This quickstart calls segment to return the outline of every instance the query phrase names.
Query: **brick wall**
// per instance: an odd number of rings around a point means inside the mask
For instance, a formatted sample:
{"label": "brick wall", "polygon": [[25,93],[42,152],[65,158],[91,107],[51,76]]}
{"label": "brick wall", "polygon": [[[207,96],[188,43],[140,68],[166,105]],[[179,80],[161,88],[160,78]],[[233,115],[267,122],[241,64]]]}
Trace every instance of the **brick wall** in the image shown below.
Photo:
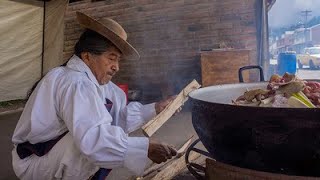
{"label": "brick wall", "polygon": [[200,50],[217,48],[222,44],[227,46],[241,49],[246,48],[251,49],[250,60],[252,64],[257,64],[256,57],[257,47],[255,9],[255,0],[166,0],[162,1],[152,0],[109,0],[94,2],[87,0],[69,4],[65,20],[66,24],[65,37],[64,58],[67,59],[72,55],[73,47],[82,30],[75,20],[75,11],[79,10],[87,13],[97,18],[106,17],[111,17],[120,23],[128,33],[128,41],[132,43],[140,53],[141,57],[140,61],[125,61],[121,62],[120,71],[114,81],[116,82],[129,84],[130,89],[139,89],[143,91],[143,96],[145,101],[152,101],[169,94],[173,94],[178,92],[188,83],[193,79],[197,79],[201,82],[199,54]]}

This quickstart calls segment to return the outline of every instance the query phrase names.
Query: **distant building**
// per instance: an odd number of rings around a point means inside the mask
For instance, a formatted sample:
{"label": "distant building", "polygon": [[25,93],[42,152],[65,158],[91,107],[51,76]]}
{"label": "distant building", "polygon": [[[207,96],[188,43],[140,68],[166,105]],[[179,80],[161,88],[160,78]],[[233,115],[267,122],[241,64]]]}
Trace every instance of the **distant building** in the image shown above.
{"label": "distant building", "polygon": [[302,53],[304,48],[313,46],[312,44],[311,37],[310,28],[299,28],[294,31],[294,43],[292,45],[292,49],[298,53]]}
{"label": "distant building", "polygon": [[299,54],[303,53],[303,50],[307,47],[320,46],[320,24],[315,25],[309,28],[299,28],[293,31],[286,31],[280,38],[275,40],[276,44],[274,43],[274,39],[270,39],[269,42],[269,48],[271,55],[275,55],[281,52],[290,51],[294,51]]}
{"label": "distant building", "polygon": [[277,37],[275,38],[269,38],[269,50],[271,57],[269,58],[273,58],[278,54],[277,43],[278,38]]}
{"label": "distant building", "polygon": [[277,43],[277,51],[278,53],[288,51],[292,51],[293,49],[292,45],[294,44],[294,31],[287,31],[281,36],[282,37],[278,39],[276,45]]}
{"label": "distant building", "polygon": [[311,27],[310,30],[310,36],[312,43],[313,46],[318,45],[320,45],[320,24],[318,24],[316,25]]}

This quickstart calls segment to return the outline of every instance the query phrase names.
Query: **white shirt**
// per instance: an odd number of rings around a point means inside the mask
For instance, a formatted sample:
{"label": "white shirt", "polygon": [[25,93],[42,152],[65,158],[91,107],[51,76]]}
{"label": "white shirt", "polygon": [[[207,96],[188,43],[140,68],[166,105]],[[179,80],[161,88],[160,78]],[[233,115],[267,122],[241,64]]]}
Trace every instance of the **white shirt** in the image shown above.
{"label": "white shirt", "polygon": [[[154,107],[154,103],[146,105],[143,105],[137,102],[132,102],[127,105],[124,91],[111,82],[105,85],[99,85],[95,77],[87,65],[78,57],[74,55],[69,61],[66,67],[58,67],[50,71],[40,82],[29,99],[22,114],[14,132],[12,140],[15,145],[21,143],[28,141],[33,144],[50,140],[55,138],[64,132],[68,130],[72,136],[78,149],[93,163],[97,166],[111,169],[117,167],[125,167],[137,174],[141,174],[143,171],[147,162],[148,138],[142,137],[128,137],[128,133],[137,129],[144,123],[156,115]],[[112,108],[109,114],[105,106],[106,98],[113,102]],[[14,168],[19,170],[19,167]]]}

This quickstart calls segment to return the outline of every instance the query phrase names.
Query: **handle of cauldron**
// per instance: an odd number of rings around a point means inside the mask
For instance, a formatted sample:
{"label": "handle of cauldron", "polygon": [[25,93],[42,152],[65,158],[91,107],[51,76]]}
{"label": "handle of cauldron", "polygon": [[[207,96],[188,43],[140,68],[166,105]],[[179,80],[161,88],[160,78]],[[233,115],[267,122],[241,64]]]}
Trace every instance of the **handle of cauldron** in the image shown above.
{"label": "handle of cauldron", "polygon": [[239,81],[241,83],[245,82],[243,81],[243,77],[242,73],[244,70],[253,69],[259,69],[260,79],[261,82],[264,81],[264,74],[263,70],[261,66],[253,65],[249,65],[251,66],[245,66],[241,67],[238,71]]}
{"label": "handle of cauldron", "polygon": [[191,151],[194,151],[199,153],[208,157],[211,157],[210,153],[207,152],[194,147],[196,144],[200,142],[200,139],[198,139],[192,143],[189,147],[186,152],[185,159],[186,164],[188,169],[196,178],[196,179],[200,180],[204,180],[205,179],[204,175],[199,174],[198,172],[205,173],[205,167],[204,167],[200,165],[195,163],[189,162],[189,155]]}

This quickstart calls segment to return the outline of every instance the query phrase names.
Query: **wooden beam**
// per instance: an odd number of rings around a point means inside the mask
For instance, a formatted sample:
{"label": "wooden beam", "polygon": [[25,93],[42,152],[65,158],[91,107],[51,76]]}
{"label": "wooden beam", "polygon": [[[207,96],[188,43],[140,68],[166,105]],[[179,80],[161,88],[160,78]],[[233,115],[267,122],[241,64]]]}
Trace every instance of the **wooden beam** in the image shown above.
{"label": "wooden beam", "polygon": [[184,154],[187,150],[187,149],[191,143],[194,136],[193,134],[192,136],[188,138],[188,139],[181,147],[177,152],[176,158],[177,157],[181,157],[183,154],[184,156]]}
{"label": "wooden beam", "polygon": [[193,134],[181,147],[177,152],[177,155],[170,160],[167,161],[159,164],[155,164],[155,163],[150,167],[144,171],[143,175],[141,176],[144,177],[149,176],[149,175],[154,173],[154,172],[159,170],[168,164],[175,159],[179,158],[184,155],[187,149],[191,143],[193,138]]}
{"label": "wooden beam", "polygon": [[[171,179],[180,173],[186,168],[185,155],[184,155],[178,159],[175,159],[175,160],[171,162],[171,164],[167,166],[155,176],[151,179],[154,180],[169,180]],[[192,161],[193,161],[200,157],[200,154],[193,151],[189,153],[189,160]]]}
{"label": "wooden beam", "polygon": [[155,117],[142,127],[143,133],[148,137],[152,136],[171,116],[175,113],[177,109],[181,107],[188,99],[188,94],[194,90],[200,88],[201,85],[195,80],[194,80],[184,88],[171,103],[169,103],[167,107]]}

